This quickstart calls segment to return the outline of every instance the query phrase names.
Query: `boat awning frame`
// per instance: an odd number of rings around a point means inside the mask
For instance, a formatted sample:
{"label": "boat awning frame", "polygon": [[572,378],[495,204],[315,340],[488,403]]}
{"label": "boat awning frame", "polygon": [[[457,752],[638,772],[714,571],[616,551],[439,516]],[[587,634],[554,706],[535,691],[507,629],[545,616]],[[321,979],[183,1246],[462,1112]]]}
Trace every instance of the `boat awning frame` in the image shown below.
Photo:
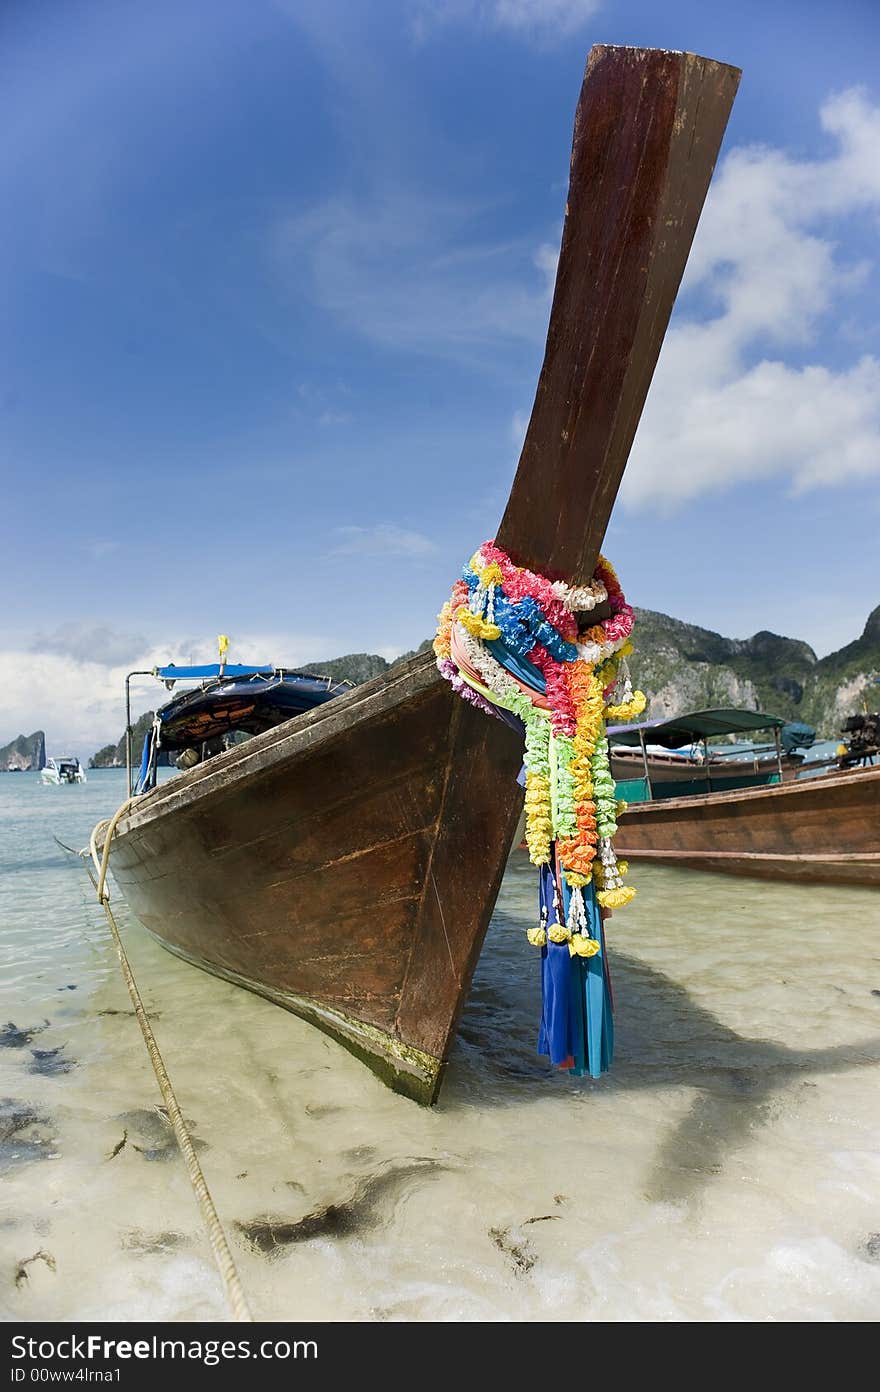
{"label": "boat awning frame", "polygon": [[211,678],[256,675],[267,676],[273,674],[276,669],[271,665],[212,664],[179,667],[173,664],[154,668],[150,674],[164,681],[189,680],[202,680]]}
{"label": "boat awning frame", "polygon": [[666,748],[678,748],[690,743],[705,740],[714,736],[746,734],[757,730],[770,729],[780,730],[787,722],[784,718],[770,713],[729,708],[720,708],[693,712],[667,720],[659,720],[607,727],[606,733],[611,744],[639,746],[642,737]]}

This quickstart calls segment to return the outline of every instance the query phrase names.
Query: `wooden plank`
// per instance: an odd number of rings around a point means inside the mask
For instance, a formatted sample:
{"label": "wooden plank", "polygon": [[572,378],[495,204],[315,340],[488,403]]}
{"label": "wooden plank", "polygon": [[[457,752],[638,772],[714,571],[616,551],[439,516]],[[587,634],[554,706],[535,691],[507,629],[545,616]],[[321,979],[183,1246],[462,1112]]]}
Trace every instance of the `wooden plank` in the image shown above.
{"label": "wooden plank", "polygon": [[707,850],[702,851],[694,850],[668,849],[664,850],[653,849],[649,851],[626,851],[628,857],[675,861],[707,856],[718,860],[789,862],[815,867],[827,862],[843,865],[850,864],[880,864],[880,852],[818,853],[795,853]]}
{"label": "wooden plank", "polygon": [[862,884],[880,882],[880,854],[877,849],[877,827],[880,816],[880,772],[880,768],[741,790],[631,805],[621,819],[616,848],[622,858],[643,859],[783,879],[811,879],[825,882]]}
{"label": "wooden plank", "polygon": [[[398,1034],[426,1052],[445,1058],[482,947],[520,815],[523,794],[514,777],[521,761],[521,742],[512,731],[458,700],[448,779],[426,877],[397,1022]],[[514,752],[515,768],[509,760]]]}
{"label": "wooden plank", "polygon": [[586,583],[592,574],[641,413],[740,78],[740,70],[693,54],[601,46],[591,49],[576,116],[567,209],[544,363],[515,481],[498,534],[498,542],[519,562],[558,577]]}
{"label": "wooden plank", "polygon": [[675,868],[717,873],[785,882],[865,887],[880,887],[880,858],[874,855],[856,856],[830,856],[819,861],[808,857],[765,854],[730,855],[711,851],[671,852],[648,850],[627,853],[629,858],[640,863],[654,863]]}

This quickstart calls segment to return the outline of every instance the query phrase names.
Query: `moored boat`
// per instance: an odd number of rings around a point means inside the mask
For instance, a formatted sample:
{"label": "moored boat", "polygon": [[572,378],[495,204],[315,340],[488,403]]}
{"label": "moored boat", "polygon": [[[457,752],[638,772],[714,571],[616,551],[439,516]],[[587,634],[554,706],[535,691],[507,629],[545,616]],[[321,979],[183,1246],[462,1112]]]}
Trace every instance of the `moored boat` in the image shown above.
{"label": "moored boat", "polygon": [[71,756],[62,756],[57,758],[48,758],[45,766],[41,771],[41,780],[44,784],[55,786],[78,784],[84,784],[87,780],[85,770],[77,757]]}
{"label": "moored boat", "polygon": [[784,880],[880,886],[880,766],[870,769],[797,780],[780,784],[631,804],[621,818],[617,850],[621,857],[682,867]]}
{"label": "moored boat", "polygon": [[217,664],[185,668],[174,664],[153,669],[151,675],[170,690],[182,683],[186,683],[175,697],[157,710],[143,744],[140,767],[136,782],[132,778],[130,753],[128,759],[128,792],[144,793],[156,786],[158,765],[163,754],[185,771],[259,734],[320,706],[351,689],[352,683],[269,665],[228,665],[223,659],[225,637],[221,636],[221,661]]}
{"label": "moored boat", "polygon": [[[663,788],[670,783],[687,783],[695,793],[744,786],[749,779],[761,777],[783,781],[797,776],[804,766],[804,755],[797,751],[813,746],[816,731],[801,722],[791,722],[775,715],[733,708],[715,708],[687,713],[683,716],[608,727],[613,777],[619,782],[645,777],[653,788]],[[739,743],[709,746],[709,739],[720,736],[738,741],[745,735],[767,730],[773,732],[773,744],[745,746]]]}
{"label": "moored boat", "polygon": [[[111,860],[112,873],[138,918],[172,951],[303,1015],[349,1047],[397,1089],[427,1103],[435,1099],[521,810],[522,735],[461,700],[425,653],[380,678],[238,743],[139,797],[118,822]],[[690,54],[598,47],[591,52],[576,118],[569,195],[544,364],[524,448],[497,542],[518,563],[576,587],[589,584],[638,422],[737,86],[738,70]]]}
{"label": "moored boat", "polygon": [[640,744],[644,758],[642,775],[617,780],[618,795],[629,804],[621,818],[617,852],[624,858],[766,878],[874,885],[880,884],[880,769],[788,777],[778,748],[777,767],[742,771],[737,779],[718,785],[714,775],[715,761],[708,757],[689,781],[658,778],[645,753],[645,735],[674,744],[708,739],[710,734],[744,733],[783,726],[782,718],[759,712],[711,710],[609,732],[609,738]]}

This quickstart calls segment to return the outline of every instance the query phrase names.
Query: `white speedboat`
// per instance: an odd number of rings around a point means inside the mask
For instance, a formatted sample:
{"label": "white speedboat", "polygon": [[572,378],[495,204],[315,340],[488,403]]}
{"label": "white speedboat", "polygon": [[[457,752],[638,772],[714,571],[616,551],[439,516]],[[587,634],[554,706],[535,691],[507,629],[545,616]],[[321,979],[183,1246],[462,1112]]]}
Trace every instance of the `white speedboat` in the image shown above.
{"label": "white speedboat", "polygon": [[85,770],[77,757],[61,757],[57,759],[48,758],[46,766],[41,770],[41,779],[44,784],[52,785],[71,784],[78,783],[83,784],[87,782]]}

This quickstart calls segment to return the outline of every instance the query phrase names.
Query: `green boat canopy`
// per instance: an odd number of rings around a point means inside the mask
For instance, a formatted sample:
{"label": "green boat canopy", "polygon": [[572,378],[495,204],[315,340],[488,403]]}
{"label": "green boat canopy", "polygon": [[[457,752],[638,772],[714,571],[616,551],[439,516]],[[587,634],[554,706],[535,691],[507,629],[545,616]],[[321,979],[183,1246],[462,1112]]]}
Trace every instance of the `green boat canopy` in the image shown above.
{"label": "green boat canopy", "polygon": [[640,731],[647,742],[670,748],[675,748],[714,736],[736,734],[744,734],[763,729],[781,729],[787,722],[780,716],[756,711],[720,708],[698,711],[667,720],[654,721],[608,727],[606,732],[610,742],[625,745],[640,745]]}

